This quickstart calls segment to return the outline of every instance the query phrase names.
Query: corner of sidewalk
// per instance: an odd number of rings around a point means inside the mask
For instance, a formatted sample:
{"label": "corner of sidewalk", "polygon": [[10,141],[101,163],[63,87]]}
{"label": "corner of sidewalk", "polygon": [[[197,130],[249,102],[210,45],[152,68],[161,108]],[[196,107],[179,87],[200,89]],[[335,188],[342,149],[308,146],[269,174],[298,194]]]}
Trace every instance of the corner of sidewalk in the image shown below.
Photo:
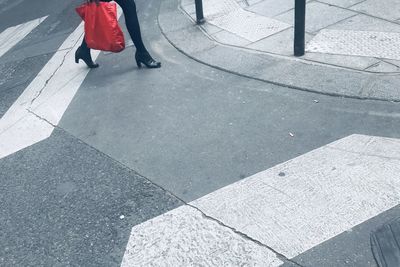
{"label": "corner of sidewalk", "polygon": [[205,31],[192,20],[180,7],[180,0],[169,0],[161,2],[158,20],[162,33],[175,48],[189,57],[199,62],[215,68],[245,77],[254,79],[277,85],[299,90],[313,92],[327,95],[365,99],[400,102],[400,80],[398,75],[369,73],[300,60],[288,57],[262,53],[237,46],[230,46],[219,43],[210,38]]}

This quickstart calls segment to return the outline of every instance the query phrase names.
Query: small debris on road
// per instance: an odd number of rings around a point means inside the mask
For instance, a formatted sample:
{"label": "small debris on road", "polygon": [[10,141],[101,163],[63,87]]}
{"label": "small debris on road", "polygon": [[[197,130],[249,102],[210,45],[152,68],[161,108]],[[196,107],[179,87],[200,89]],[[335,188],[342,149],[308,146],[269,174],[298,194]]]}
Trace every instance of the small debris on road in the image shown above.
{"label": "small debris on road", "polygon": [[123,215],[122,215],[118,218],[123,219],[126,217]]}
{"label": "small debris on road", "polygon": [[313,100],[315,103],[319,103],[319,100],[315,100],[317,99]]}
{"label": "small debris on road", "polygon": [[294,137],[294,134],[290,132],[289,131],[289,135],[292,137]]}

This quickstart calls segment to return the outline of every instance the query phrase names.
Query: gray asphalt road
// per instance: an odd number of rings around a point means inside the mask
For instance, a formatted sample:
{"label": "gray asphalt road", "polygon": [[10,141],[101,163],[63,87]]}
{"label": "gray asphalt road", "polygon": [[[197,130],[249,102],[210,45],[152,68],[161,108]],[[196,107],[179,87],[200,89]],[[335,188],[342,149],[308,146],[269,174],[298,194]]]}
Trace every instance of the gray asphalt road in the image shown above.
{"label": "gray asphalt road", "polygon": [[[160,70],[137,69],[134,63],[134,48],[130,47],[119,54],[101,54],[98,61],[102,67],[90,72],[51,138],[0,160],[0,242],[4,248],[0,250],[0,266],[112,266],[120,263],[132,226],[180,205],[200,197],[224,186],[336,140],[354,133],[400,138],[400,103],[355,100],[302,92],[236,76],[194,62],[178,52],[163,37],[157,24],[159,0],[137,1],[144,38],[154,56],[162,61],[163,66]],[[80,1],[42,1],[40,5],[34,1],[6,1],[0,1],[0,31],[28,20],[47,15],[51,16],[15,47],[0,59],[0,115],[4,114],[29,83],[33,79],[66,37],[80,23],[72,8]],[[322,258],[327,262],[335,262],[339,254],[328,256],[322,249],[310,258]],[[319,262],[308,259],[306,254],[302,259],[311,266]],[[365,246],[353,250],[366,250]],[[352,239],[357,244],[357,236]]]}

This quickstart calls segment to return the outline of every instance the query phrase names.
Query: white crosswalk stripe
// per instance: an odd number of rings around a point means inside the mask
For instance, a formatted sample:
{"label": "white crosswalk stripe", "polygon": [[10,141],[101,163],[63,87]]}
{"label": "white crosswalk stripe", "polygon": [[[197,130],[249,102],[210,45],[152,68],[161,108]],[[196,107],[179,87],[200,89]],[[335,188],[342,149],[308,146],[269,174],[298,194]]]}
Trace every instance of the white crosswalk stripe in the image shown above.
{"label": "white crosswalk stripe", "polygon": [[[200,259],[212,262],[232,262],[230,253],[224,253],[231,247],[247,250],[249,244],[239,239],[231,239],[229,247],[222,245],[222,251],[214,248],[215,242],[224,242],[223,238],[230,239],[228,234],[222,238],[217,227],[211,228],[209,224],[218,220],[221,224],[237,231],[264,245],[256,248],[252,253],[236,255],[237,264],[245,262],[250,266],[276,266],[280,264],[278,254],[290,259],[314,247],[399,204],[400,200],[400,183],[398,176],[400,169],[400,140],[359,135],[352,135],[282,164],[216,191],[190,203],[190,206],[184,206],[134,227],[124,257],[123,266],[138,266],[134,263],[148,262],[150,255],[157,259],[162,256],[164,263],[155,262],[155,266],[167,266],[169,261],[183,263],[189,266],[197,264],[196,260]],[[262,259],[257,257],[265,254],[262,248],[271,248],[270,254]],[[207,217],[201,217],[195,208],[201,210]]]}
{"label": "white crosswalk stripe", "polygon": [[4,55],[6,53],[13,47],[29,34],[29,33],[42,23],[48,16],[44,16],[46,17],[39,18],[19,25],[8,28],[1,33],[0,34],[0,57]]}
{"label": "white crosswalk stripe", "polygon": [[[68,37],[53,56],[1,119],[0,122],[0,159],[43,140],[49,137],[54,130],[54,126],[58,124],[67,108],[90,70],[84,64],[76,65],[74,61],[74,52],[79,46],[83,38],[84,26],[83,21]],[[92,57],[95,61],[98,56],[100,51],[92,51]],[[118,7],[118,16],[122,14],[121,9]]]}

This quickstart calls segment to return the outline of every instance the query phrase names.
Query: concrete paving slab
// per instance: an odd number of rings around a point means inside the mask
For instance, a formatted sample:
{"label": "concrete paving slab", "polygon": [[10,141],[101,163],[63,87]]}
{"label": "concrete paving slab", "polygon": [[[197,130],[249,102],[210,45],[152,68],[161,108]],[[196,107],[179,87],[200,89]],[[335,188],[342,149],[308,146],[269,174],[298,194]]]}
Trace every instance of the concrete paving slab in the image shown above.
{"label": "concrete paving slab", "polygon": [[367,0],[365,1],[360,3],[356,5],[351,7],[350,9],[360,12],[361,12],[385,19],[394,21],[399,19],[400,17],[400,10],[399,1],[397,0],[391,0],[379,1],[371,0]]}
{"label": "concrete paving slab", "polygon": [[221,43],[230,45],[243,47],[251,43],[251,41],[247,40],[227,31],[223,30],[211,35],[213,37],[212,38]]}
{"label": "concrete paving slab", "polygon": [[[306,31],[312,33],[316,32],[328,26],[332,25],[341,21],[347,18],[357,15],[357,13],[340,8],[317,2],[312,2],[307,4],[306,21]],[[291,25],[294,25],[294,11],[292,10],[277,16],[273,18],[283,21]]]}
{"label": "concrete paving slab", "polygon": [[380,60],[378,59],[366,57],[361,57],[345,55],[337,55],[331,54],[319,53],[307,52],[303,58],[309,60],[322,63],[345,67],[357,70],[364,70],[371,66],[380,62]]}
{"label": "concrete paving slab", "polygon": [[210,35],[216,34],[217,33],[222,31],[224,30],[216,26],[211,24],[206,21],[203,25],[200,26]]}
{"label": "concrete paving slab", "polygon": [[327,53],[334,54],[349,55],[391,59],[400,60],[400,52],[399,48],[400,38],[400,33],[379,32],[359,31],[329,30],[321,30],[307,45],[306,50],[310,52]]}
{"label": "concrete paving slab", "polygon": [[134,227],[131,234],[121,266],[123,267],[134,266],[267,266],[272,267],[281,265],[283,262],[271,251],[265,247],[241,236],[230,229],[221,225],[217,222],[205,217],[197,210],[188,206],[183,206]]}
{"label": "concrete paving slab", "polygon": [[364,1],[366,0],[318,0],[321,2],[327,3],[327,4],[339,6],[345,8],[347,8]]}
{"label": "concrete paving slab", "polygon": [[[380,157],[357,153],[349,153],[342,150],[332,149],[333,144],[316,150],[226,187],[197,200],[191,203],[206,214],[265,244],[289,258],[294,257],[331,238],[399,204],[399,182],[395,175],[400,169],[399,150],[394,158]],[[341,145],[345,143],[352,146],[353,140],[358,138],[357,135],[340,141]],[[386,144],[386,139],[373,138],[377,146]],[[364,145],[360,147],[353,146],[353,148],[361,153],[365,150]],[[400,140],[395,140],[396,144],[400,144]],[[366,137],[361,136],[362,141]]]}
{"label": "concrete paving slab", "polygon": [[327,27],[327,29],[338,30],[342,30],[365,31],[375,31],[380,32],[378,31],[387,32],[400,32],[400,25],[392,22],[373,17],[362,14],[360,14],[353,17],[351,17],[335,24]]}
{"label": "concrete paving slab", "polygon": [[279,1],[273,0],[265,0],[250,6],[246,9],[248,10],[267,17],[273,17],[280,14],[288,11],[294,8],[294,1],[290,0],[283,0]]}
{"label": "concrete paving slab", "polygon": [[[204,16],[209,23],[214,25],[249,41],[254,42],[287,28],[289,25],[273,19],[266,17],[244,10],[238,3],[233,0],[225,0],[221,1],[213,0],[207,0],[203,2],[204,8]],[[193,5],[182,5],[185,12],[189,14],[192,14],[193,10]],[[195,15],[191,15],[194,20],[195,19]]]}
{"label": "concrete paving slab", "polygon": [[2,248],[0,252],[0,266],[118,266],[121,261],[132,227],[174,208],[182,203],[140,176],[101,153],[61,130],[56,130],[49,139],[1,160],[0,161],[0,205],[1,227],[0,241]]}
{"label": "concrete paving slab", "polygon": [[368,67],[368,68],[365,69],[372,72],[383,73],[399,73],[400,71],[400,67],[393,64],[388,63],[384,61],[379,61],[379,62]]}
{"label": "concrete paving slab", "polygon": [[[294,31],[293,27],[288,29],[256,42],[246,46],[255,50],[278,54],[280,55],[293,56],[293,47]],[[305,37],[307,42],[312,39],[313,35],[306,33]]]}
{"label": "concrete paving slab", "polygon": [[225,15],[217,17],[208,21],[211,23],[225,30],[235,34],[244,38],[252,42],[255,42],[259,40],[274,34],[283,30],[291,26],[287,24],[273,19],[272,19],[239,9],[240,10],[233,11]]}

